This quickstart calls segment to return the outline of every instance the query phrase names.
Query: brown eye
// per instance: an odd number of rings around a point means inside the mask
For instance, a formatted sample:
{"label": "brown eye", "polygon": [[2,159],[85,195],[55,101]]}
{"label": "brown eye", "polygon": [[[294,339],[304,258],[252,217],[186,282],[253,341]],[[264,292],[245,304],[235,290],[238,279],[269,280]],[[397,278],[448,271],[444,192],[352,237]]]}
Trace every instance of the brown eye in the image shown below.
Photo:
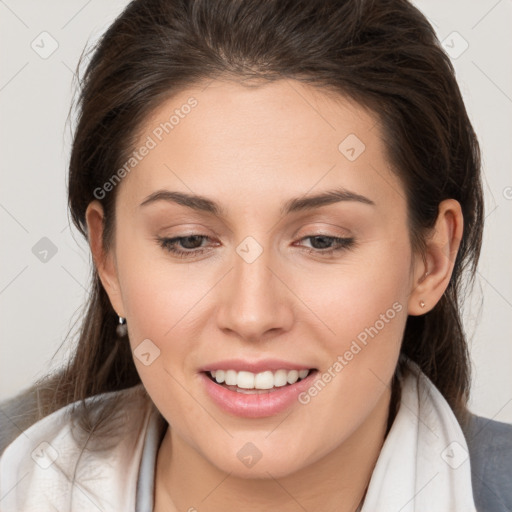
{"label": "brown eye", "polygon": [[[305,250],[309,253],[313,253],[321,255],[331,255],[337,252],[350,249],[355,245],[355,238],[343,238],[324,235],[309,235],[311,236],[304,237],[300,240],[311,240],[311,248],[305,246]],[[335,247],[332,247],[333,243]]]}
{"label": "brown eye", "polygon": [[207,249],[201,246],[204,239],[210,239],[206,235],[194,234],[188,236],[168,238],[158,237],[157,241],[162,248],[171,253],[184,258],[191,256],[197,256],[203,253]]}

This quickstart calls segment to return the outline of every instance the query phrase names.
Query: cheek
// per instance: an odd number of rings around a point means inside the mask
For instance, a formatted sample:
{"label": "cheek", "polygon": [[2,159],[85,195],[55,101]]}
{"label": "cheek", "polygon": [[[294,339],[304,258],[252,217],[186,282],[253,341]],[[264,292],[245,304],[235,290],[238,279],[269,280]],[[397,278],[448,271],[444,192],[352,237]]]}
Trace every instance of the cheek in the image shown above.
{"label": "cheek", "polygon": [[185,265],[172,265],[159,259],[148,262],[132,253],[119,264],[120,280],[123,284],[123,299],[128,320],[129,339],[136,367],[145,388],[157,407],[171,424],[186,424],[185,432],[196,423],[204,422],[199,409],[193,407],[190,397],[190,369],[194,368],[193,357],[200,338],[201,327],[198,320],[201,316],[201,297],[205,296],[211,287],[203,280],[199,280],[189,275]]}
{"label": "cheek", "polygon": [[[316,312],[321,321],[315,329],[319,343],[328,356],[320,376],[320,381],[303,395],[304,406],[312,421],[320,426],[324,446],[332,448],[339,442],[342,431],[348,436],[371,412],[383,395],[388,392],[388,385],[394,372],[399,355],[407,314],[406,306],[409,264],[407,247],[403,247],[403,255],[399,257],[396,251],[380,246],[379,257],[358,262],[341,269],[337,276],[316,281],[316,288],[309,283],[302,291],[310,308]],[[321,331],[326,334],[318,336]]]}
{"label": "cheek", "polygon": [[[135,246],[132,250],[126,250],[118,263],[119,279],[122,284],[122,293],[128,324],[129,340],[137,370],[145,387],[157,405],[164,408],[171,416],[178,403],[187,403],[187,397],[182,395],[183,375],[194,366],[192,359],[195,349],[201,338],[199,321],[202,304],[201,298],[206,296],[211,286],[207,280],[196,278],[186,264],[173,265],[155,251],[139,251]],[[174,399],[169,401],[171,395]]]}
{"label": "cheek", "polygon": [[193,309],[195,313],[200,299],[206,295],[211,286],[205,275],[199,276],[193,267],[186,264],[172,262],[163,249],[159,248],[155,241],[141,240],[139,245],[134,244],[124,250],[123,255],[118,262],[119,279],[122,284],[122,295],[131,334],[134,339],[154,338],[157,344],[167,339],[173,338],[174,332],[186,326],[194,315],[189,314]]}
{"label": "cheek", "polygon": [[342,264],[326,266],[322,271],[309,276],[305,275],[299,276],[295,283],[299,296],[308,298],[305,302],[321,323],[326,335],[324,339],[330,340],[331,349],[342,350],[355,338],[363,342],[369,338],[387,339],[399,344],[406,317],[406,307],[409,291],[409,271],[411,254],[406,240],[401,243],[391,243],[384,240],[377,240],[370,243],[361,251],[347,257]]}

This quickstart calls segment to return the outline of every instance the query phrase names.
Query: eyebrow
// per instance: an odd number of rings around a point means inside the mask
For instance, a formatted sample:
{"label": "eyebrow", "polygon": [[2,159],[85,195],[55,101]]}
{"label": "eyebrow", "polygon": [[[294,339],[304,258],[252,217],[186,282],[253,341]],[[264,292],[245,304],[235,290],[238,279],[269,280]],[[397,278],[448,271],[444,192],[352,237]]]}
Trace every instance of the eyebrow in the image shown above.
{"label": "eyebrow", "polygon": [[[340,202],[356,202],[368,205],[375,206],[375,202],[366,197],[342,188],[338,188],[313,195],[293,198],[285,202],[281,208],[281,214],[284,215],[300,211],[309,210]],[[212,200],[203,196],[174,191],[164,190],[159,190],[147,196],[139,206],[143,207],[158,201],[164,201],[176,203],[194,210],[206,212],[218,216],[226,216],[226,212],[219,204]]]}

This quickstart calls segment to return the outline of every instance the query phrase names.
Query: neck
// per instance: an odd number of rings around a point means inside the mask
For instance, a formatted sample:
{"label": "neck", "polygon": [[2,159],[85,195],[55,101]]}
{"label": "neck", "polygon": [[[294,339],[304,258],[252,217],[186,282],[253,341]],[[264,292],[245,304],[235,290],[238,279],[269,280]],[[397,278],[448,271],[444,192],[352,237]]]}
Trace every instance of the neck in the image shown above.
{"label": "neck", "polygon": [[208,512],[249,510],[253,512],[267,511],[270,505],[282,512],[294,512],[301,508],[307,510],[335,510],[339,512],[355,512],[363,499],[373,470],[388,430],[388,419],[391,393],[387,390],[364,422],[346,440],[325,456],[314,463],[278,479],[272,477],[261,479],[242,478],[226,473],[218,468],[168,427],[158,453],[155,481],[155,512],[180,510]]}

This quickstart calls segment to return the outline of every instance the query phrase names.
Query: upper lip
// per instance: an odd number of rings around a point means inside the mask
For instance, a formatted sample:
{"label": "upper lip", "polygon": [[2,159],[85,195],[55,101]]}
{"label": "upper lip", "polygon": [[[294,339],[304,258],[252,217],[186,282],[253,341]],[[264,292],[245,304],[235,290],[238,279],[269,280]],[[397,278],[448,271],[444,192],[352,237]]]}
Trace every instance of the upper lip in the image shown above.
{"label": "upper lip", "polygon": [[266,359],[255,361],[251,361],[239,359],[229,359],[211,363],[200,368],[200,371],[226,370],[247,371],[254,373],[259,373],[267,370],[274,371],[281,369],[293,370],[312,369],[312,366],[299,363],[295,363],[288,361],[276,359]]}

